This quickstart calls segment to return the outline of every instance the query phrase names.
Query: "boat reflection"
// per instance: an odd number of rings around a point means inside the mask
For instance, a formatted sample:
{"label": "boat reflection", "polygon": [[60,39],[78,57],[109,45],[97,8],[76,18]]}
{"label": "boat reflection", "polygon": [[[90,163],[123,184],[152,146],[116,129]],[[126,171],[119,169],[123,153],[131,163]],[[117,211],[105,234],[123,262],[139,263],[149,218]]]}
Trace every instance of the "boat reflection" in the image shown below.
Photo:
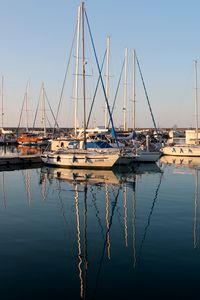
{"label": "boat reflection", "polygon": [[[116,168],[112,170],[94,170],[55,168],[45,166],[41,168],[41,174],[40,183],[49,182],[54,189],[55,182],[63,217],[66,219],[65,214],[66,196],[62,200],[62,196],[70,191],[70,199],[74,199],[75,216],[76,224],[76,244],[78,279],[79,277],[79,288],[80,298],[95,298],[99,291],[100,279],[105,259],[111,260],[115,252],[115,243],[111,234],[111,228],[116,225],[117,219],[121,227],[121,232],[118,236],[118,240],[122,232],[124,247],[131,249],[133,262],[133,267],[136,268],[139,263],[147,234],[149,229],[154,208],[155,207],[161,182],[162,174],[161,170],[157,164],[136,164],[133,169],[123,168]],[[152,173],[159,174],[158,186],[156,187],[149,213],[141,244],[139,247],[136,237],[136,188],[137,178],[141,178],[142,174],[145,176]],[[92,219],[92,227],[95,228],[93,232],[97,239],[98,233],[98,227],[94,227],[99,225],[102,241],[100,239],[97,246],[94,245],[96,256],[99,252],[99,259],[97,255],[95,264],[97,265],[95,285],[91,295],[88,289],[88,274],[90,267],[90,260],[88,256],[88,242],[91,232],[91,217]],[[95,213],[91,214],[92,206]],[[137,254],[136,248],[139,249]],[[70,190],[67,187],[69,184]]]}
{"label": "boat reflection", "polygon": [[132,165],[133,171],[134,173],[138,175],[141,174],[156,173],[160,173],[162,172],[161,169],[157,163],[135,163]]}
{"label": "boat reflection", "polygon": [[40,154],[42,153],[42,149],[38,147],[35,147],[18,145],[17,148],[17,152],[21,154],[22,155],[29,155]]}
{"label": "boat reflection", "polygon": [[104,184],[118,185],[124,183],[131,186],[135,183],[136,175],[152,173],[160,173],[161,171],[160,167],[155,163],[146,164],[139,163],[135,164],[130,167],[132,168],[119,166],[114,168],[110,170],[76,169],[61,168],[57,168],[46,166],[41,167],[41,175],[46,177],[50,180],[55,179],[63,181],[66,181],[70,183],[86,183],[90,185],[96,184],[99,185]]}
{"label": "boat reflection", "polygon": [[92,185],[93,184],[109,184],[118,185],[120,182],[120,180],[114,172],[110,170],[89,170],[81,169],[79,170],[75,169],[57,168],[53,168],[44,166],[41,170],[41,173],[46,174],[49,179],[55,178],[55,179],[69,182],[70,183],[87,183]]}
{"label": "boat reflection", "polygon": [[160,162],[164,164],[165,165],[185,166],[190,167],[188,168],[193,168],[200,167],[200,157],[193,157],[175,156],[169,156],[165,155],[160,158]]}
{"label": "boat reflection", "polygon": [[46,176],[49,180],[56,179],[60,181],[66,181],[73,184],[77,183],[79,184],[84,183],[82,184],[86,183],[89,185],[117,185],[117,186],[123,183],[126,183],[127,185],[134,186],[135,182],[135,173],[132,172],[132,169],[127,168],[125,169],[120,168],[116,168],[112,170],[91,170],[79,169],[81,170],[73,169],[59,168],[55,168],[44,166],[41,170],[41,174],[42,176],[46,175]]}
{"label": "boat reflection", "polygon": [[197,232],[198,232],[199,228],[199,198],[199,187],[198,189],[199,181],[199,177],[198,173],[200,168],[200,157],[182,157],[168,156],[165,156],[161,157],[160,162],[167,166],[168,165],[173,165],[177,168],[183,170],[182,174],[188,174],[186,167],[190,169],[191,170],[191,174],[194,175],[195,181],[194,202],[194,216],[193,235],[193,247],[196,248],[199,246],[199,240]]}
{"label": "boat reflection", "polygon": [[39,154],[39,156],[42,152],[44,148],[40,147],[36,147],[26,146],[19,145],[15,146],[16,145],[12,145],[8,146],[0,146],[0,156],[2,156],[14,154],[28,155]]}

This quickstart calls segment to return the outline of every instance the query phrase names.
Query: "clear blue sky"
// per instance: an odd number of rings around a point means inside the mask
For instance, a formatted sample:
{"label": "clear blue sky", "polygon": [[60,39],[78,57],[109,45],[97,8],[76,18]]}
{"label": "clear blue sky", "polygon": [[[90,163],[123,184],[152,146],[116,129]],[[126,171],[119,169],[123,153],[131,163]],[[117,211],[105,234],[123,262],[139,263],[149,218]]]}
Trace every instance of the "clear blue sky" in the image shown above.
{"label": "clear blue sky", "polygon": [[[200,41],[199,36],[200,20],[199,16],[200,8],[200,0],[131,0],[118,1],[110,0],[85,0],[87,12],[90,22],[100,62],[106,47],[106,38],[109,34],[111,38],[110,69],[110,102],[112,103],[117,84],[124,55],[125,48],[129,48],[128,107],[132,105],[130,101],[131,97],[131,69],[132,65],[131,56],[132,49],[136,49],[141,66],[145,82],[156,121],[160,127],[171,127],[175,125],[188,127],[194,125],[194,79],[193,60],[200,57]],[[41,82],[44,81],[49,100],[55,112],[56,111],[68,58],[76,21],[77,9],[80,2],[76,0],[0,0],[0,75],[5,78],[4,99],[5,126],[14,126],[18,124],[26,84],[29,79],[31,83],[30,96],[30,121],[34,114],[38,99]],[[152,126],[152,123],[138,73],[137,84],[137,116],[136,125],[141,127]],[[69,77],[62,107],[62,112],[59,118],[60,125],[73,126],[73,85]],[[99,125],[104,123],[103,108],[104,104],[102,96],[99,92],[93,118]],[[123,123],[122,111],[123,101],[123,81],[119,93],[115,115],[116,126]],[[86,80],[95,86],[96,77],[91,76]],[[131,109],[128,113],[128,123],[131,124]],[[86,71],[90,76],[95,65]],[[88,88],[89,98],[93,96],[90,88]],[[87,56],[92,52],[88,50]]]}

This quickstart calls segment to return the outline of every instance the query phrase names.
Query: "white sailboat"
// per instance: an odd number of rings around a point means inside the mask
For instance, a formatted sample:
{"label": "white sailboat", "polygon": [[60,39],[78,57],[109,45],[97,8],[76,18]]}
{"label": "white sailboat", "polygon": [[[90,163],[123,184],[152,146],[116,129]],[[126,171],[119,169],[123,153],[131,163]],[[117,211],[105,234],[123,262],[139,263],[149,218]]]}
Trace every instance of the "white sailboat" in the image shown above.
{"label": "white sailboat", "polygon": [[[87,149],[86,136],[86,98],[85,75],[85,65],[86,65],[85,61],[84,28],[84,23],[85,11],[84,2],[81,2],[81,12],[80,16],[81,20],[82,38],[82,69],[83,91],[83,113],[84,121],[83,119],[84,127],[84,141],[79,142],[79,149],[60,149],[54,152],[47,152],[42,154],[41,157],[42,161],[46,164],[56,166],[70,168],[99,168],[108,169],[112,168],[117,161],[122,160],[123,162],[124,153],[123,153],[118,149]],[[102,81],[101,71],[98,73]],[[109,108],[108,102],[107,104],[108,112]],[[124,161],[128,161],[125,157]],[[107,97],[105,97],[106,101],[107,102]],[[102,83],[103,87],[104,89],[104,85]]]}
{"label": "white sailboat", "polygon": [[[196,118],[196,128],[194,132],[193,130],[193,139],[194,143],[192,144],[187,144],[167,145],[163,147],[162,148],[161,150],[164,155],[179,156],[185,156],[192,157],[190,156],[196,157],[200,157],[200,149],[198,129],[198,96],[197,89],[198,91],[197,84],[197,60],[194,60],[195,80],[195,108],[196,114],[195,112]],[[192,130],[188,131],[188,132],[191,137],[191,131]],[[187,137],[187,130],[186,133],[186,140],[188,140]]]}
{"label": "white sailboat", "polygon": [[[146,147],[143,148],[141,145],[139,148],[135,148],[135,154],[133,157],[133,162],[150,162],[148,163],[157,162],[161,155],[161,153],[159,149],[156,149],[152,150],[150,146],[150,142],[148,134],[146,137]],[[135,49],[133,51],[133,76],[132,74],[133,82],[133,88],[132,92],[133,104],[133,117],[132,115],[133,121],[133,130],[135,133],[136,127],[136,63],[138,66],[139,70],[146,95],[147,99],[148,98],[142,75],[140,68],[139,61],[138,61]],[[153,118],[154,124],[155,126],[155,122]]]}

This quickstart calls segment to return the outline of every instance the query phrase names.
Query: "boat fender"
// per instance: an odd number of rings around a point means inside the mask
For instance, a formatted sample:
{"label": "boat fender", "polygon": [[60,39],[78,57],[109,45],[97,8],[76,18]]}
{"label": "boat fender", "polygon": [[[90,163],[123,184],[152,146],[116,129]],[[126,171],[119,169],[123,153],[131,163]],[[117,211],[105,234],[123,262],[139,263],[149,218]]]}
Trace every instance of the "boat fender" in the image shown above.
{"label": "boat fender", "polygon": [[76,157],[74,156],[73,155],[72,162],[75,162],[76,161]]}
{"label": "boat fender", "polygon": [[57,162],[60,162],[61,160],[60,156],[57,156]]}

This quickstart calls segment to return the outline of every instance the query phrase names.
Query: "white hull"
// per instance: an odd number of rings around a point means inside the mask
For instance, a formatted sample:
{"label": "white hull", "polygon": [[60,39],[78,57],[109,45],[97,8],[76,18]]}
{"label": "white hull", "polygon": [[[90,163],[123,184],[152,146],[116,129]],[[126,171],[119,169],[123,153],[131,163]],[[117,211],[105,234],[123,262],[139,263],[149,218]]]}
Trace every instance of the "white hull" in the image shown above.
{"label": "white hull", "polygon": [[72,168],[86,168],[84,169],[93,168],[111,169],[117,161],[119,159],[120,155],[119,151],[116,151],[112,153],[108,151],[107,154],[105,150],[105,152],[100,151],[78,150],[75,150],[71,151],[65,151],[63,152],[59,151],[52,153],[51,152],[41,155],[41,158],[44,163],[50,165],[59,167]]}
{"label": "white hull", "polygon": [[200,157],[200,145],[176,145],[172,146],[166,146],[162,148],[162,151],[164,155],[179,156],[185,156],[192,157],[192,156],[196,157]]}

